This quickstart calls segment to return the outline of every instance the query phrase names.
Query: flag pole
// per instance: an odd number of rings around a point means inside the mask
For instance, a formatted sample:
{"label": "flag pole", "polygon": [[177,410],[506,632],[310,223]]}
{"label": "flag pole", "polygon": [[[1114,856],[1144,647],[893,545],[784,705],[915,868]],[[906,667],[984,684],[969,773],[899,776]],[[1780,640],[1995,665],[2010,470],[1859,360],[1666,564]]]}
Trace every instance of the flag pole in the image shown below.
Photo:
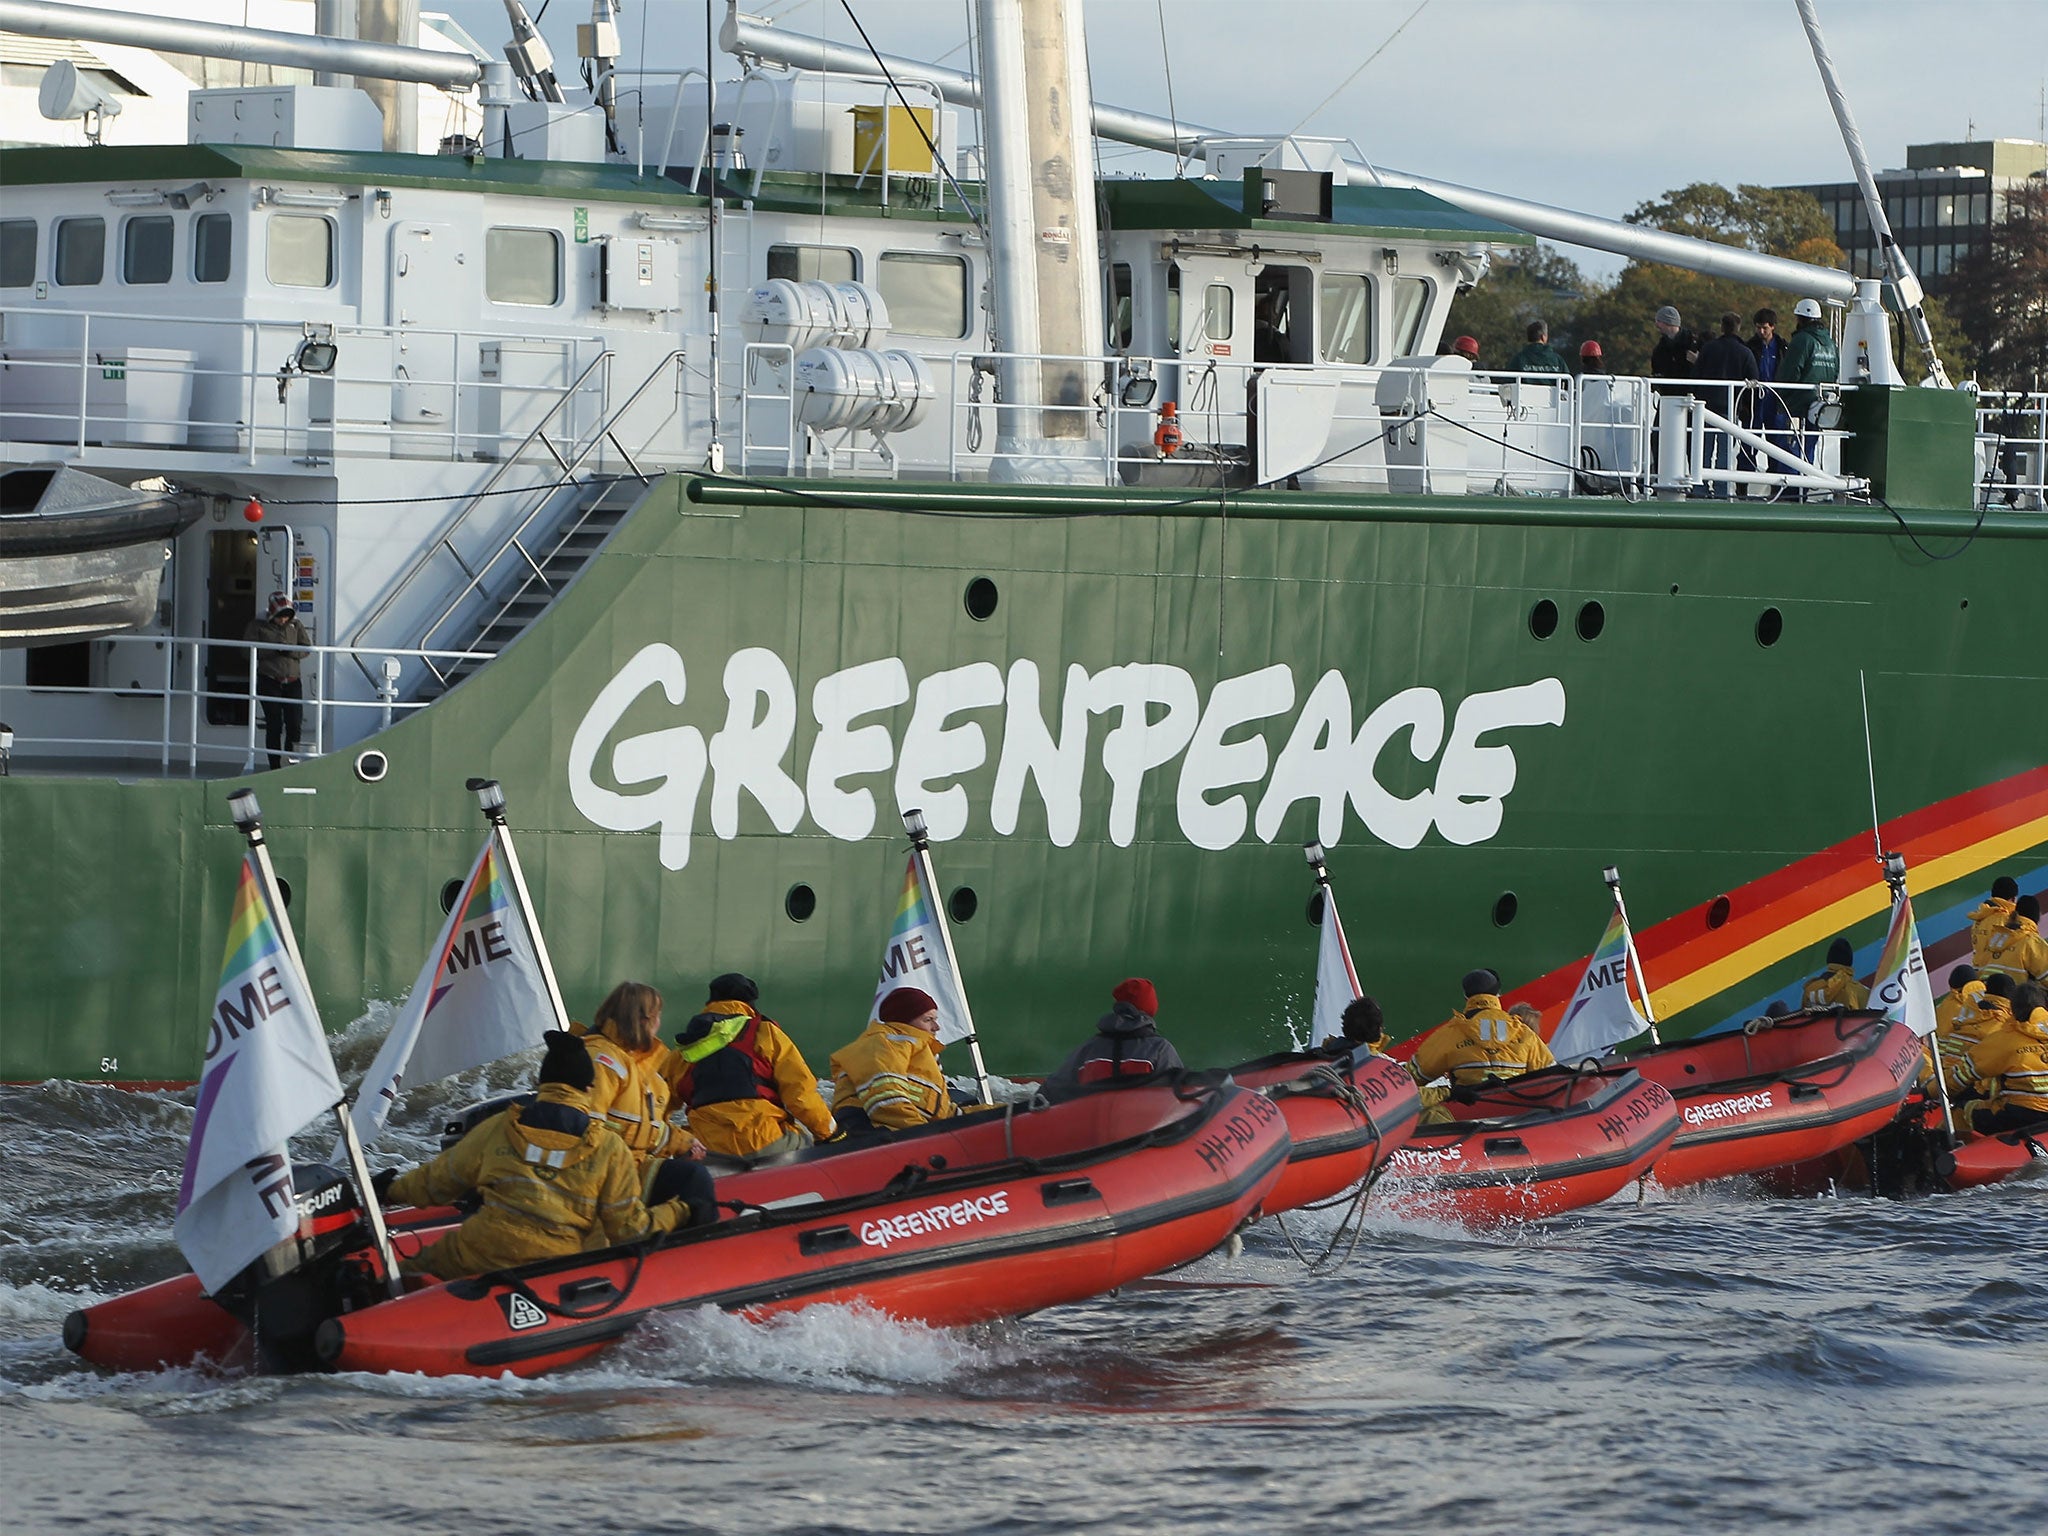
{"label": "flag pole", "polygon": [[[230,812],[236,827],[245,837],[265,901],[299,983],[311,1005],[311,987],[270,857],[256,793],[246,788],[229,795]],[[402,1284],[384,1215],[373,1186],[351,1118],[352,1096],[345,1094],[333,1107],[360,1202],[384,1270],[387,1293],[394,1298],[402,1294]]]}
{"label": "flag pole", "polygon": [[1304,856],[1313,873],[1323,901],[1324,920],[1335,924],[1334,930],[1345,964],[1348,982],[1354,999],[1363,996],[1357,977],[1356,969],[1335,903],[1334,890],[1327,872],[1325,848],[1320,841],[1311,841],[1303,845]]}
{"label": "flag pole", "polygon": [[1643,1013],[1652,1045],[1662,1045],[1651,1001],[1647,978],[1636,944],[1622,892],[1618,867],[1610,865],[1603,870],[1603,879],[1610,889],[1618,912],[1621,917],[1629,964],[1636,978]]}
{"label": "flag pole", "polygon": [[477,795],[482,810],[491,825],[493,843],[503,854],[515,899],[527,928],[555,1016],[557,1029],[566,1032],[571,1026],[550,958],[510,835],[506,811],[506,798],[501,785],[494,779],[471,778],[465,786]]}
{"label": "flag pole", "polygon": [[964,1038],[969,1047],[973,1066],[983,1104],[993,1104],[992,1092],[967,998],[964,981],[956,956],[944,905],[939,899],[939,889],[930,853],[927,822],[920,807],[902,811],[903,826],[911,838],[926,890],[931,894],[935,917],[949,969],[954,981],[967,1033]]}
{"label": "flag pole", "polygon": [[[1935,1079],[1942,1112],[1944,1130],[1949,1148],[1953,1149],[1958,1143],[1942,1059],[1937,1027],[1927,1047],[1933,1063]],[[1906,900],[1906,862],[1902,853],[1886,852],[1882,857],[1885,880],[1891,892],[1895,911],[1900,902]],[[1912,937],[1917,942],[1917,932]]]}

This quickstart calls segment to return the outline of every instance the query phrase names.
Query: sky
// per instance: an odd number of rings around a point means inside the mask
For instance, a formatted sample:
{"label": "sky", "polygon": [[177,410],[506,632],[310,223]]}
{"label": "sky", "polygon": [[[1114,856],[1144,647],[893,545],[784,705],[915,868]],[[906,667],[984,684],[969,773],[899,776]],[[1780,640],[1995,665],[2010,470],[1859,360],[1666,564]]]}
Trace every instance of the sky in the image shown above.
{"label": "sky", "polygon": [[[1173,104],[1184,118],[1236,133],[1298,132],[1352,139],[1374,162],[1611,217],[1688,182],[1788,184],[1850,179],[1848,162],[1792,0],[1087,0],[1091,68],[1097,99],[1166,115],[1170,57]],[[1904,165],[1906,144],[1992,137],[2042,138],[2043,92],[2048,85],[2048,0],[1820,0],[1821,22],[1865,143],[1878,168]],[[880,49],[966,68],[966,0],[851,0],[862,24]],[[704,0],[626,0],[622,27],[627,51],[662,66],[703,62]],[[856,40],[842,0],[756,0],[744,8],[797,32]],[[575,23],[589,19],[588,0],[550,0],[541,24],[567,77],[573,75]],[[508,36],[499,0],[428,0],[427,9],[446,9],[489,48]],[[1105,149],[1104,170],[1158,170],[1159,158]],[[1584,264],[1606,274],[1619,262],[1592,256]]]}

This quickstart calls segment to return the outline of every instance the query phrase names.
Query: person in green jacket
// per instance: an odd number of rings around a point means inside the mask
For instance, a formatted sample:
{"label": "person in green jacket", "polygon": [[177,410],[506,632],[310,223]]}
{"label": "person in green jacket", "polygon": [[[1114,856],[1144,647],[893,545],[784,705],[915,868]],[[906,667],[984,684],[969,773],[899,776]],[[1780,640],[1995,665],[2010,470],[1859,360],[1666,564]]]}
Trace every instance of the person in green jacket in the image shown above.
{"label": "person in green jacket", "polygon": [[1567,374],[1569,370],[1562,356],[1549,345],[1547,324],[1540,319],[1530,323],[1526,331],[1527,343],[1510,361],[1508,371],[1516,373],[1542,373]]}
{"label": "person in green jacket", "polygon": [[[1807,297],[1796,304],[1797,329],[1786,345],[1777,378],[1780,386],[1810,386],[1835,383],[1839,378],[1839,351],[1816,300]],[[1816,391],[1809,387],[1788,389],[1791,410],[1803,414],[1810,411]],[[1819,440],[1809,432],[1802,437],[1801,456],[1814,463]]]}

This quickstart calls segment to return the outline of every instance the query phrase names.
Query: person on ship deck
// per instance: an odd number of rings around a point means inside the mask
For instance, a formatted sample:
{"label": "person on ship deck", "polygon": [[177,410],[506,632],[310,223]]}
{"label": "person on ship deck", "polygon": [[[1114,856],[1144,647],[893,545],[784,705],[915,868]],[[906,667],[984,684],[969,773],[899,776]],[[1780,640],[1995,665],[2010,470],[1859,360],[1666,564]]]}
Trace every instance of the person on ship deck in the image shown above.
{"label": "person on ship deck", "polygon": [[2030,982],[2015,993],[2012,1019],[1969,1052],[1976,1088],[1983,1100],[1968,1105],[1965,1116],[1970,1128],[1982,1135],[2021,1130],[2048,1123],[2048,991]]}
{"label": "person on ship deck", "polygon": [[681,1028],[671,1052],[666,1075],[673,1101],[686,1109],[690,1131],[707,1151],[734,1158],[758,1158],[802,1150],[838,1136],[838,1125],[818,1092],[817,1079],[798,1048],[776,1022],[757,1011],[759,986],[741,973],[725,973],[711,980],[704,1008]]}
{"label": "person on ship deck", "polygon": [[1112,1008],[1096,1022],[1095,1031],[1043,1082],[1041,1090],[1048,1099],[1068,1098],[1086,1083],[1117,1076],[1181,1070],[1183,1063],[1174,1045],[1158,1031],[1156,1020],[1159,1005],[1155,987],[1148,979],[1135,977],[1120,982],[1112,991]]}
{"label": "person on ship deck", "polygon": [[1868,1005],[1869,988],[1857,980],[1853,972],[1854,951],[1846,936],[1839,936],[1832,941],[1827,954],[1827,968],[1819,975],[1808,980],[1802,988],[1800,1010],[1816,1012],[1838,1007],[1860,1010]]}
{"label": "person on ship deck", "polygon": [[643,1202],[638,1162],[623,1140],[590,1110],[586,1094],[596,1077],[592,1059],[577,1036],[549,1030],[534,1102],[510,1108],[478,1125],[447,1151],[411,1170],[384,1169],[371,1182],[381,1201],[409,1205],[443,1205],[478,1196],[482,1205],[450,1233],[400,1263],[402,1273],[452,1279],[612,1245],[715,1219],[708,1178],[697,1198]]}
{"label": "person on ship deck", "polygon": [[708,1187],[709,1176],[691,1160],[701,1159],[705,1151],[688,1129],[670,1122],[669,1049],[658,1039],[664,999],[652,985],[624,980],[599,1005],[591,1027],[572,1024],[591,1057],[596,1079],[588,1094],[590,1108],[618,1133],[644,1169],[646,1198],[656,1202],[674,1196],[693,1199]]}
{"label": "person on ship deck", "polygon": [[951,1117],[958,1112],[937,1058],[945,1043],[937,1038],[940,1022],[937,1001],[919,988],[898,987],[882,998],[875,1018],[856,1039],[832,1054],[830,1061],[834,1086],[832,1109],[840,1128],[849,1135],[902,1130]]}
{"label": "person on ship deck", "polygon": [[2003,925],[1990,933],[1984,946],[1986,955],[1979,968],[1986,974],[2003,974],[2016,983],[2048,981],[2048,939],[2044,939],[2038,928],[2040,910],[2037,898],[2030,894],[2021,894],[2014,899],[2012,911]]}
{"label": "person on ship deck", "polygon": [[[1424,1088],[1425,1123],[1439,1123],[1451,1117],[1441,1107],[1446,1099],[1463,1097],[1460,1092],[1555,1065],[1553,1053],[1538,1033],[1501,1006],[1499,977],[1491,970],[1483,968],[1467,973],[1462,980],[1466,1006],[1424,1038],[1408,1063],[1411,1073]],[[1439,1078],[1448,1078],[1449,1086],[1443,1090],[1429,1086]]]}
{"label": "person on ship deck", "polygon": [[1537,373],[1566,374],[1568,370],[1564,359],[1550,344],[1547,323],[1539,319],[1530,323],[1526,329],[1527,344],[1513,355],[1506,370],[1513,373]]}

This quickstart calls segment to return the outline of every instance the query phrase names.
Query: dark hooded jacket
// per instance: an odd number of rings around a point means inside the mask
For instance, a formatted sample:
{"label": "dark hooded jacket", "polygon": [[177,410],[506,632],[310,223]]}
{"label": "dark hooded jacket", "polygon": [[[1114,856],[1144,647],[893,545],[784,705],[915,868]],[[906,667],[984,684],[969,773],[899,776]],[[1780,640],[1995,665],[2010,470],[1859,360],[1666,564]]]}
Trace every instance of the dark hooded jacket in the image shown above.
{"label": "dark hooded jacket", "polygon": [[1177,1071],[1184,1065],[1172,1043],[1159,1033],[1155,1019],[1127,1002],[1119,1001],[1097,1022],[1095,1034],[1081,1044],[1041,1086],[1047,1098],[1070,1096],[1080,1088],[1080,1070],[1090,1062],[1106,1060],[1115,1062],[1148,1061],[1153,1072]]}

